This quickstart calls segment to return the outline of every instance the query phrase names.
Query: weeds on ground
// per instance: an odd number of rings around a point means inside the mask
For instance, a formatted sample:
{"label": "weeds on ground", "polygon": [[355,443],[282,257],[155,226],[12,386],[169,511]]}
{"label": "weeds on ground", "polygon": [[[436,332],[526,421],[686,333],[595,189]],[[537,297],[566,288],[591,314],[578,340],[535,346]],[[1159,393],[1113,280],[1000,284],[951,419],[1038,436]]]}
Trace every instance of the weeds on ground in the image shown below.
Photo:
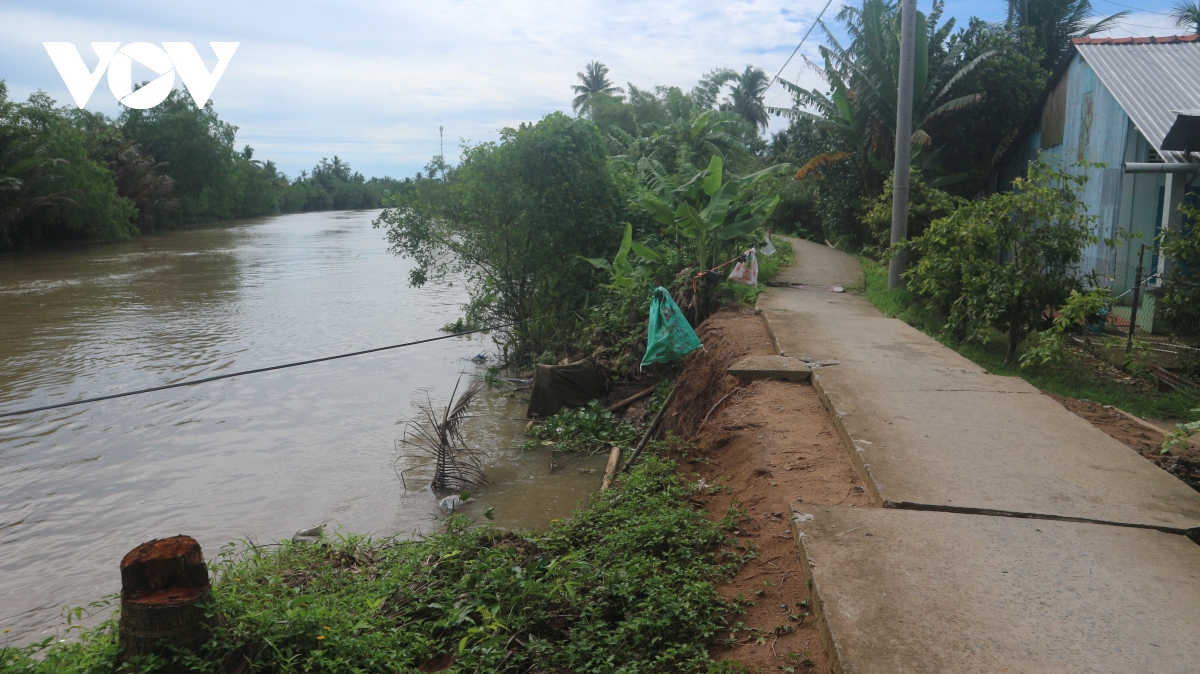
{"label": "weeds on ground", "polygon": [[[698,488],[676,475],[674,464],[650,456],[571,518],[554,522],[546,532],[504,533],[490,527],[475,528],[463,517],[451,517],[446,533],[414,541],[344,537],[322,544],[285,544],[275,549],[246,545],[226,548],[214,568],[212,614],[220,617],[211,640],[200,653],[158,659],[132,671],[215,672],[244,661],[260,672],[406,672],[435,659],[459,672],[739,672],[737,665],[713,662],[705,646],[727,623],[736,606],[718,595],[713,583],[731,578],[746,560],[725,530],[688,504]],[[0,649],[0,670],[7,672],[112,672],[116,654],[115,619],[84,633],[78,643],[60,644],[51,640],[28,647]]]}
{"label": "weeds on ground", "polygon": [[[1114,377],[1088,360],[1073,359],[1022,368],[1017,357],[1009,367],[1004,364],[1006,345],[1000,336],[985,343],[956,341],[944,331],[945,320],[924,305],[916,295],[906,290],[887,288],[887,268],[868,258],[860,257],[866,281],[865,296],[885,315],[898,318],[921,330],[993,374],[1023,378],[1035,387],[1060,395],[1114,406],[1136,415],[1154,419],[1189,419],[1190,410],[1200,406],[1200,394],[1176,391],[1168,393],[1155,392],[1131,378],[1129,383]],[[1018,351],[1019,357],[1032,346],[1025,344]]]}
{"label": "weeds on ground", "polygon": [[554,415],[536,423],[526,432],[535,439],[524,443],[523,449],[533,449],[539,446],[553,446],[556,451],[593,453],[607,450],[614,445],[628,449],[638,437],[638,428],[622,421],[595,399],[584,408],[566,408]]}

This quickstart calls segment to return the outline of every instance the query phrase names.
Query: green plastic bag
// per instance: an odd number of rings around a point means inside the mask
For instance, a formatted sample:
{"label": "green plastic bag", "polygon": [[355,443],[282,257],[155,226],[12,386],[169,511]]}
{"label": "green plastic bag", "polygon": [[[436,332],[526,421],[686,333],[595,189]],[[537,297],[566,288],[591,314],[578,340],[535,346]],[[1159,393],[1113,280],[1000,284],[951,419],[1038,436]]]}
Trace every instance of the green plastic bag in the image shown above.
{"label": "green plastic bag", "polygon": [[683,314],[666,289],[660,286],[653,291],[649,319],[647,347],[646,353],[640,364],[644,367],[649,364],[674,361],[703,346]]}

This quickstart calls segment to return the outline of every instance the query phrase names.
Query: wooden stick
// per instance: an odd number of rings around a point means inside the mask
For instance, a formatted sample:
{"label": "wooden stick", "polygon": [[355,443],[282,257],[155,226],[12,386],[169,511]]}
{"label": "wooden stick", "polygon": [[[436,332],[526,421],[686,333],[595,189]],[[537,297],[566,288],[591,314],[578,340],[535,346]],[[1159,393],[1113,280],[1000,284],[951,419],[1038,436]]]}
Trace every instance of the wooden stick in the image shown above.
{"label": "wooden stick", "polygon": [[602,484],[601,490],[607,490],[611,483],[612,477],[616,470],[619,462],[621,451],[619,446],[612,446],[606,468],[605,475]]}
{"label": "wooden stick", "polygon": [[656,388],[655,385],[629,397],[614,403],[606,408],[610,412],[615,413],[627,407],[631,404],[651,395]]}
{"label": "wooden stick", "polygon": [[621,472],[628,472],[643,450],[652,435],[656,430],[671,402],[678,388],[677,383],[664,401],[662,406],[643,435],[631,456],[623,468]]}
{"label": "wooden stick", "polygon": [[712,407],[702,420],[701,425],[703,425],[707,420],[712,413],[721,403],[736,391],[740,390],[739,386],[734,388],[724,396],[715,404]]}

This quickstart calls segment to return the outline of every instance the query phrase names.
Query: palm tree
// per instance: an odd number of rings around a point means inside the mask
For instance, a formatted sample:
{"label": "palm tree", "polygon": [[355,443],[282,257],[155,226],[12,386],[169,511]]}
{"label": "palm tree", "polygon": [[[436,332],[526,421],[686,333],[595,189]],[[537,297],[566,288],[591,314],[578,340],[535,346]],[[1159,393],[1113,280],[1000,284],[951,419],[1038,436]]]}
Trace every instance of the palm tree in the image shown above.
{"label": "palm tree", "polygon": [[768,126],[769,121],[768,112],[763,102],[763,96],[769,83],[769,79],[764,71],[748,64],[745,71],[734,78],[730,91],[729,104],[722,107],[737,113],[757,130],[764,129]]}
{"label": "palm tree", "polygon": [[1170,17],[1176,19],[1176,27],[1189,28],[1195,33],[1200,34],[1200,0],[1179,0],[1174,6],[1170,13]]}
{"label": "palm tree", "polygon": [[607,79],[608,67],[597,61],[592,61],[587,66],[585,71],[576,73],[582,84],[572,86],[573,90],[577,94],[573,101],[573,108],[577,113],[581,114],[588,110],[591,106],[594,96],[599,95],[612,95],[616,93],[624,93],[623,89],[615,86]]}
{"label": "palm tree", "polygon": [[1095,14],[1089,0],[1008,0],[1008,25],[1019,34],[1022,29],[1030,29],[1036,42],[1044,51],[1043,67],[1053,69],[1067,51],[1072,38],[1088,36],[1112,28],[1117,21],[1127,15],[1127,10],[1093,21]]}
{"label": "palm tree", "polygon": [[[838,141],[839,150],[815,157],[797,173],[798,179],[818,170],[822,165],[852,157],[857,159],[865,193],[873,196],[882,188],[882,177],[894,159],[899,61],[900,22],[897,6],[884,0],[864,0],[861,8],[846,6],[838,16],[853,41],[847,48],[840,45],[832,32],[822,24],[830,45],[820,47],[825,67],[809,64],[830,86],[830,94],[804,89],[783,79],[778,80],[795,98],[794,108],[768,108],[769,112],[792,119],[807,118]],[[936,1],[929,17],[917,11],[917,41],[911,142],[921,148],[934,143],[925,127],[928,123],[980,103],[984,97],[978,93],[956,94],[955,85],[978,65],[996,54],[990,50],[963,64],[964,42],[946,43],[954,24],[953,19],[938,27],[944,3]]]}
{"label": "palm tree", "polygon": [[743,117],[734,111],[690,110],[685,114],[675,114],[667,125],[650,122],[641,125],[639,137],[632,136],[616,128],[612,129],[613,139],[620,153],[617,158],[633,165],[644,159],[661,168],[664,173],[694,172],[703,167],[703,162],[715,155],[724,158],[741,145],[741,139],[753,133],[754,129]]}

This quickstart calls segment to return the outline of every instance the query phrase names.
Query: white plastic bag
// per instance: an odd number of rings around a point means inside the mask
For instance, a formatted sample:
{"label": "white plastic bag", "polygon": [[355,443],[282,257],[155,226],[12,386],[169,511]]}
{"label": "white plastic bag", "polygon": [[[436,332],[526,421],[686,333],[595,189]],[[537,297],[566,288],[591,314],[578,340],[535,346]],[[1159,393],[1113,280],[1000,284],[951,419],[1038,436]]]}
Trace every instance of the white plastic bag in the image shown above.
{"label": "white plastic bag", "polygon": [[745,252],[745,260],[742,262],[738,262],[729,276],[729,280],[753,286],[757,286],[758,266],[754,247]]}
{"label": "white plastic bag", "polygon": [[763,255],[769,257],[773,255],[777,252],[769,236],[764,240],[761,252]]}

